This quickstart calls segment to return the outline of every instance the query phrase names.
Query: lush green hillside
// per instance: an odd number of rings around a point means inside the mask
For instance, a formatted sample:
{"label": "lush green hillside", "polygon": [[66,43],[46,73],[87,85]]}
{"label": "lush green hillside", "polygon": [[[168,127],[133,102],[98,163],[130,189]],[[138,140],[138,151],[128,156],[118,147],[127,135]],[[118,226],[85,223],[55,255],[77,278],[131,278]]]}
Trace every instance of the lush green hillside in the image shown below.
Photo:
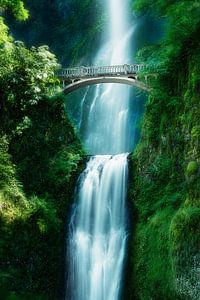
{"label": "lush green hillside", "polygon": [[128,292],[128,299],[148,300],[152,299],[173,300],[182,299],[186,300],[199,299],[200,291],[199,281],[200,251],[200,120],[200,104],[199,100],[200,90],[200,43],[199,39],[200,25],[200,1],[155,1],[139,0],[134,2],[134,8],[142,13],[151,12],[165,18],[166,26],[165,37],[160,44],[141,50],[138,56],[141,61],[149,64],[150,71],[158,74],[158,79],[154,84],[147,103],[143,123],[141,140],[132,157],[133,179],[131,190],[131,196],[135,209],[133,217],[134,227],[131,250],[130,276]]}
{"label": "lush green hillside", "polygon": [[[58,66],[54,55],[45,47],[27,49],[21,42],[14,42],[8,34],[8,30],[1,17],[0,25],[0,171],[0,298],[4,300],[9,299],[32,299],[35,294],[35,299],[58,299],[64,263],[64,225],[67,212],[67,207],[72,198],[77,177],[80,172],[83,155],[83,151],[74,130],[67,117],[64,108],[64,98],[60,95],[54,96],[58,83],[54,73]],[[1,8],[9,6],[18,19],[25,19],[27,14],[22,5],[21,1],[16,1],[16,7],[12,1],[0,1]]]}

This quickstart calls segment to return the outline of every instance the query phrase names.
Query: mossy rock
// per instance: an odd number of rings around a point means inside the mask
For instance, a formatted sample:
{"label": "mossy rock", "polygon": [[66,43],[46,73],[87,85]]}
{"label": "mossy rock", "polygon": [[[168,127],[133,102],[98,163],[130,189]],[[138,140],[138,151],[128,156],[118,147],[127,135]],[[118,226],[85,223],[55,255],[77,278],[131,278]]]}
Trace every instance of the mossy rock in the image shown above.
{"label": "mossy rock", "polygon": [[188,178],[196,174],[198,170],[199,166],[197,162],[195,161],[190,161],[187,166],[186,173],[186,175]]}
{"label": "mossy rock", "polygon": [[178,249],[181,247],[181,243],[185,244],[189,247],[191,247],[192,242],[194,242],[198,244],[197,240],[199,239],[200,235],[199,224],[200,212],[200,208],[198,207],[191,206],[187,207],[183,206],[177,213],[172,220],[170,228],[170,231],[171,239],[174,249]]}
{"label": "mossy rock", "polygon": [[199,207],[200,209],[200,202],[198,198],[191,198],[189,197],[185,200],[184,205],[185,208],[190,207]]}
{"label": "mossy rock", "polygon": [[200,138],[200,126],[194,126],[191,131],[191,134],[192,138],[196,139]]}

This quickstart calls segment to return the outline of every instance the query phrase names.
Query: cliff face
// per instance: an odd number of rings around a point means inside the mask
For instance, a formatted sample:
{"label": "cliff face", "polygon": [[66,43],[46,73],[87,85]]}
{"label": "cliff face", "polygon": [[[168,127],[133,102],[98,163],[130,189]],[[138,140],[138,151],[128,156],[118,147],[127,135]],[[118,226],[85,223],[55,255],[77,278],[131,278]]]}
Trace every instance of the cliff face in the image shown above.
{"label": "cliff face", "polygon": [[[199,282],[200,252],[200,113],[200,104],[199,100],[200,90],[200,45],[198,35],[200,27],[196,24],[186,36],[176,41],[175,36],[169,40],[169,33],[173,31],[168,29],[168,38],[159,46],[143,51],[141,57],[148,53],[146,62],[150,63],[152,67],[154,63],[159,63],[154,71],[158,76],[157,80],[153,85],[153,89],[148,98],[143,123],[141,140],[132,157],[133,174],[131,192],[131,199],[135,209],[135,213],[133,217],[134,227],[134,234],[132,239],[131,262],[130,267],[132,276],[129,282],[129,291],[130,299],[184,299],[199,300],[200,290]],[[177,23],[180,16],[177,13]],[[171,25],[175,25],[175,15],[174,20]],[[192,9],[190,19],[192,23]]]}

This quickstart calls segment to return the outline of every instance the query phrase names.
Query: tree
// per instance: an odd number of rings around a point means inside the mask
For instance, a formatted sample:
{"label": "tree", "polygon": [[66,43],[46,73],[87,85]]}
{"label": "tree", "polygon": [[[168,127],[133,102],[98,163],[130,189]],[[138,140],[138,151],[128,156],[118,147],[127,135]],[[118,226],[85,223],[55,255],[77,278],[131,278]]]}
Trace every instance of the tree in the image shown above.
{"label": "tree", "polygon": [[0,0],[0,9],[3,10],[7,9],[11,10],[15,17],[19,20],[26,20],[28,17],[28,11],[24,8],[24,4],[23,1],[19,0],[14,0],[16,1],[10,0]]}

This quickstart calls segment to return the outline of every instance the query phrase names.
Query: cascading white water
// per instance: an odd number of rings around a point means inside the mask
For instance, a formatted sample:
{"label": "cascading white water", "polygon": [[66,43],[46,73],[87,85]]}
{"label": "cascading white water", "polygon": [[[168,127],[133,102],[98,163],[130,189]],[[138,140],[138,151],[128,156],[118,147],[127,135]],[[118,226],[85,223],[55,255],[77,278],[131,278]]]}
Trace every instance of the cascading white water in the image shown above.
{"label": "cascading white water", "polygon": [[[131,136],[134,136],[135,127],[130,125],[129,105],[130,97],[130,87],[119,85],[108,84],[97,86],[92,99],[86,125],[85,144],[89,152],[95,155],[89,161],[80,179],[77,203],[71,219],[69,238],[69,268],[68,293],[65,300],[118,300],[120,296],[121,281],[127,234],[126,225],[126,207],[125,203],[128,167],[127,160],[128,153],[132,148]],[[131,50],[130,42],[134,29],[134,24],[130,26],[128,10],[131,11],[129,0],[104,0],[108,11],[109,25],[107,32],[107,40],[101,48],[94,61],[94,65],[109,65],[129,63]],[[83,106],[90,94],[87,90],[81,103],[81,119],[83,115]]]}
{"label": "cascading white water", "polygon": [[[89,153],[96,154],[115,154],[119,153],[130,152],[132,149],[133,142],[130,137],[133,136],[134,127],[129,126],[130,112],[129,108],[130,104],[130,87],[117,84],[107,84],[97,86],[93,100],[91,104],[90,110],[87,123],[87,129],[85,135],[85,143]],[[130,25],[128,12],[131,10],[129,0],[106,0],[106,6],[109,12],[108,16],[109,20],[108,36],[107,40],[98,53],[94,61],[94,65],[113,65],[131,63],[131,37],[135,28],[135,24]]]}
{"label": "cascading white water", "polygon": [[106,155],[96,156],[89,161],[86,169],[82,175],[81,185],[79,192],[79,204],[75,209],[71,224],[70,241],[71,261],[70,259],[71,285],[71,299],[78,300],[111,300],[118,299],[120,290],[120,284],[126,240],[125,204],[127,173],[127,154],[120,154],[115,156]]}

